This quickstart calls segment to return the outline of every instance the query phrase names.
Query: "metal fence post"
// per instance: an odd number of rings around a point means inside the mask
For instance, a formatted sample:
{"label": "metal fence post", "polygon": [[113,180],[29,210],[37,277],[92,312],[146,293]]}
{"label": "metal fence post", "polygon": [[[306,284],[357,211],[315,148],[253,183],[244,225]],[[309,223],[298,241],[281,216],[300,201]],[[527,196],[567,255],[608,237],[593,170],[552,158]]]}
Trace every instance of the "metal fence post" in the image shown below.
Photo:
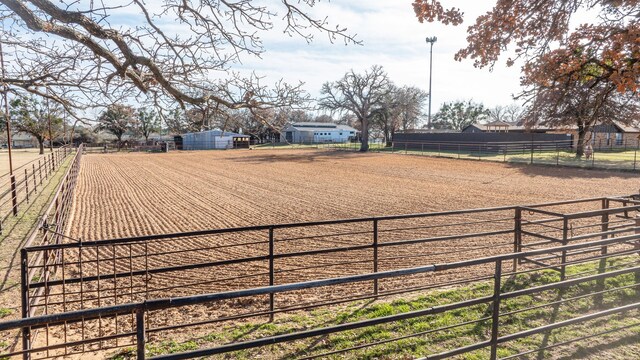
{"label": "metal fence post", "polygon": [[11,190],[12,198],[12,211],[14,216],[17,216],[18,214],[17,194],[16,187],[16,180],[15,175],[12,174],[10,177]]}
{"label": "metal fence post", "polygon": [[507,146],[508,145],[504,145],[503,148],[503,162],[506,162]]}
{"label": "metal fence post", "polygon": [[491,344],[491,352],[490,359],[495,360],[497,357],[497,352],[499,324],[499,319],[501,284],[501,260],[497,260],[495,265],[494,284],[494,290],[492,304],[492,313]]}
{"label": "metal fence post", "polygon": [[634,159],[633,168],[634,172],[636,170],[637,158],[637,149],[635,149],[634,152]]}
{"label": "metal fence post", "polygon": [[[373,272],[376,273],[378,272],[378,220],[374,218],[373,223]],[[379,288],[378,285],[378,279],[374,279],[374,295],[378,295]]]}
{"label": "metal fence post", "polygon": [[38,170],[40,181],[40,186],[42,183],[42,167],[40,159],[38,161]]}
{"label": "metal fence post", "polygon": [[557,155],[556,160],[556,165],[559,166],[559,148],[557,142],[556,144],[556,151]]}
{"label": "metal fence post", "polygon": [[[270,226],[269,231],[269,286],[274,286],[274,228]],[[271,323],[274,319],[274,294],[272,291],[269,295],[270,300],[269,301],[269,312],[270,310],[269,317]]]}
{"label": "metal fence post", "polygon": [[[567,254],[566,250],[562,249],[561,261],[561,265],[560,270],[561,280],[564,281],[566,277],[566,270]],[[567,245],[568,243],[568,232],[569,222],[567,216],[563,217],[563,230],[562,245],[563,247]]]}
{"label": "metal fence post", "polygon": [[421,146],[422,150],[421,148],[421,155],[424,155],[424,143],[422,143]]}
{"label": "metal fence post", "polygon": [[408,143],[405,143],[405,154],[407,154],[407,149]]}
{"label": "metal fence post", "polygon": [[[20,249],[21,257],[21,308],[22,306],[21,314],[23,319],[29,317],[29,291],[28,287],[29,283],[28,274],[28,254],[25,248]],[[22,330],[22,348],[24,352],[23,357],[24,360],[29,360],[31,356],[29,352],[25,352],[31,348],[30,339],[31,341],[30,327],[23,327]]]}
{"label": "metal fence post", "polygon": [[[604,213],[601,217],[601,233],[602,231],[601,239],[605,241],[608,237],[606,233],[609,229],[609,213]],[[603,273],[606,271],[607,259],[603,256],[607,254],[608,250],[607,246],[605,245],[601,247],[601,255],[603,255],[599,262],[599,273]],[[605,278],[597,279],[597,291],[601,291],[605,289]],[[594,298],[594,303],[599,306],[602,306],[603,298],[602,294],[597,294]],[[602,209],[609,209],[609,199],[602,199]]]}
{"label": "metal fence post", "polygon": [[462,145],[458,144],[458,152],[457,156],[459,160],[460,158],[460,156],[461,146]]}
{"label": "metal fence post", "polygon": [[481,152],[482,146],[480,143],[478,150],[478,160],[481,160]]}
{"label": "metal fence post", "polygon": [[25,194],[27,203],[29,203],[29,188],[28,175],[28,171],[25,167],[24,173],[25,171],[25,177],[24,181],[25,183]]}
{"label": "metal fence post", "polygon": [[[522,210],[519,206],[515,209],[514,226],[514,253],[518,253],[521,252],[522,244],[522,238],[521,234],[522,228]],[[521,260],[520,258],[514,258],[513,263],[513,272],[517,272],[517,266]]]}
{"label": "metal fence post", "polygon": [[441,145],[442,144],[438,143],[438,155],[440,158],[441,154]]}
{"label": "metal fence post", "polygon": [[35,168],[35,163],[32,163],[32,169],[33,185],[34,193],[37,193],[37,182]]}
{"label": "metal fence post", "polygon": [[531,151],[530,164],[533,164],[534,162],[534,144],[532,140],[531,145]]}
{"label": "metal fence post", "polygon": [[[637,215],[635,219],[635,228],[636,228],[634,232],[636,234],[640,234],[640,215]],[[636,284],[640,284],[640,271],[636,271],[635,274],[635,282]],[[640,240],[636,240],[634,244],[635,249],[639,249],[638,253],[640,256]],[[635,292],[636,296],[640,296],[640,290],[637,286]]]}
{"label": "metal fence post", "polygon": [[143,307],[136,309],[136,335],[137,355],[137,359],[145,360],[145,348],[146,342],[145,337],[145,326],[144,322],[145,318],[145,312]]}

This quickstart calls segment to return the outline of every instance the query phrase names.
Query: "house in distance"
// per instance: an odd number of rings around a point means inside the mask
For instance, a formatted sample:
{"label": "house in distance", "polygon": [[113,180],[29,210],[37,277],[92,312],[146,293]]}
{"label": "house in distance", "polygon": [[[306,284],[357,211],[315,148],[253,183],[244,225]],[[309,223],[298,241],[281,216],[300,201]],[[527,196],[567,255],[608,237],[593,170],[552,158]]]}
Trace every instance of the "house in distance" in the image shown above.
{"label": "house in distance", "polygon": [[280,141],[291,143],[344,143],[357,138],[358,131],[352,127],[345,125],[340,125],[333,123],[305,122],[290,123],[282,130]]}

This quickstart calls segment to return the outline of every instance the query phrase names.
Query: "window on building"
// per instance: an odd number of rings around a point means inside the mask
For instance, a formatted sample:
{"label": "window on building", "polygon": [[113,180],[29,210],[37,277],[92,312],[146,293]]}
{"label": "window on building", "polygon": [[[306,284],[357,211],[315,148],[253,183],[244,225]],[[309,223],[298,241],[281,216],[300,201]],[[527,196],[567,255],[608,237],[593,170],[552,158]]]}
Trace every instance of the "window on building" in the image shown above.
{"label": "window on building", "polygon": [[619,145],[623,145],[623,134],[621,133],[616,133],[616,145],[621,146]]}

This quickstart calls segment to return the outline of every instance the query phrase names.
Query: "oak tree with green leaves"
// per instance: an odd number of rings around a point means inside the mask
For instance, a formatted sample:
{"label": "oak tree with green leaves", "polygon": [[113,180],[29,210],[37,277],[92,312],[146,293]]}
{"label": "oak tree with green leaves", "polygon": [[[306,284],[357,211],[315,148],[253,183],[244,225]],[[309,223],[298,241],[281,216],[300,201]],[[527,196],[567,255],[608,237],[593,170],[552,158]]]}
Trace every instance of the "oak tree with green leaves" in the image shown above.
{"label": "oak tree with green leaves", "polygon": [[473,100],[459,100],[451,102],[445,102],[436,114],[435,113],[433,124],[436,129],[449,129],[459,131],[472,124],[487,120],[489,117],[489,110],[483,104],[474,102]]}
{"label": "oak tree with green leaves", "polygon": [[57,137],[62,134],[63,128],[63,118],[62,114],[63,110],[59,105],[53,102],[48,104],[44,101],[40,100],[35,97],[28,97],[20,96],[13,99],[10,103],[11,124],[13,130],[30,134],[38,141],[40,154],[44,154],[44,141],[52,141]]}

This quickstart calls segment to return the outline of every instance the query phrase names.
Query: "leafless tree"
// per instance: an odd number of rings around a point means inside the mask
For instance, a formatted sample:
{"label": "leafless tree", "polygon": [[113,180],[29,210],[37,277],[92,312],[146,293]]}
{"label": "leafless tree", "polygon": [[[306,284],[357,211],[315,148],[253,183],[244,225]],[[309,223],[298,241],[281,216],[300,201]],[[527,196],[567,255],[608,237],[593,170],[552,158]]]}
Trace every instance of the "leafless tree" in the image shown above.
{"label": "leafless tree", "polygon": [[1,37],[10,64],[3,79],[14,92],[24,91],[52,99],[63,105],[70,114],[79,116],[76,110],[91,106],[107,106],[143,92],[155,105],[167,111],[176,100],[183,109],[188,105],[214,111],[223,111],[231,109],[280,107],[307,101],[308,96],[299,84],[290,85],[281,81],[267,87],[257,75],[242,76],[228,70],[244,56],[260,56],[265,50],[261,38],[264,33],[281,27],[287,35],[298,35],[310,42],[317,33],[327,35],[331,41],[342,40],[347,43],[358,43],[354,36],[347,33],[345,28],[329,25],[324,18],[317,19],[310,14],[317,0],[284,1],[261,4],[247,0],[221,1],[197,0],[168,0],[160,2],[146,2],[139,0],[106,2],[100,1],[0,0],[0,13],[3,29]]}
{"label": "leafless tree", "polygon": [[328,82],[323,85],[321,91],[322,97],[319,101],[319,107],[339,112],[349,112],[356,116],[361,126],[361,144],[360,151],[364,152],[368,151],[369,133],[369,123],[374,113],[383,108],[385,96],[391,92],[391,83],[386,73],[381,66],[375,65],[363,74],[357,74],[352,70],[345,74],[343,78],[335,82]]}
{"label": "leafless tree", "polygon": [[524,109],[517,104],[514,103],[506,106],[499,105],[489,109],[488,117],[490,121],[499,121],[514,124],[519,126],[523,124],[523,120],[522,117],[524,113]]}
{"label": "leafless tree", "polygon": [[334,121],[333,117],[331,115],[325,114],[321,114],[323,115],[319,115],[314,118],[314,122],[325,123],[333,123]]}

